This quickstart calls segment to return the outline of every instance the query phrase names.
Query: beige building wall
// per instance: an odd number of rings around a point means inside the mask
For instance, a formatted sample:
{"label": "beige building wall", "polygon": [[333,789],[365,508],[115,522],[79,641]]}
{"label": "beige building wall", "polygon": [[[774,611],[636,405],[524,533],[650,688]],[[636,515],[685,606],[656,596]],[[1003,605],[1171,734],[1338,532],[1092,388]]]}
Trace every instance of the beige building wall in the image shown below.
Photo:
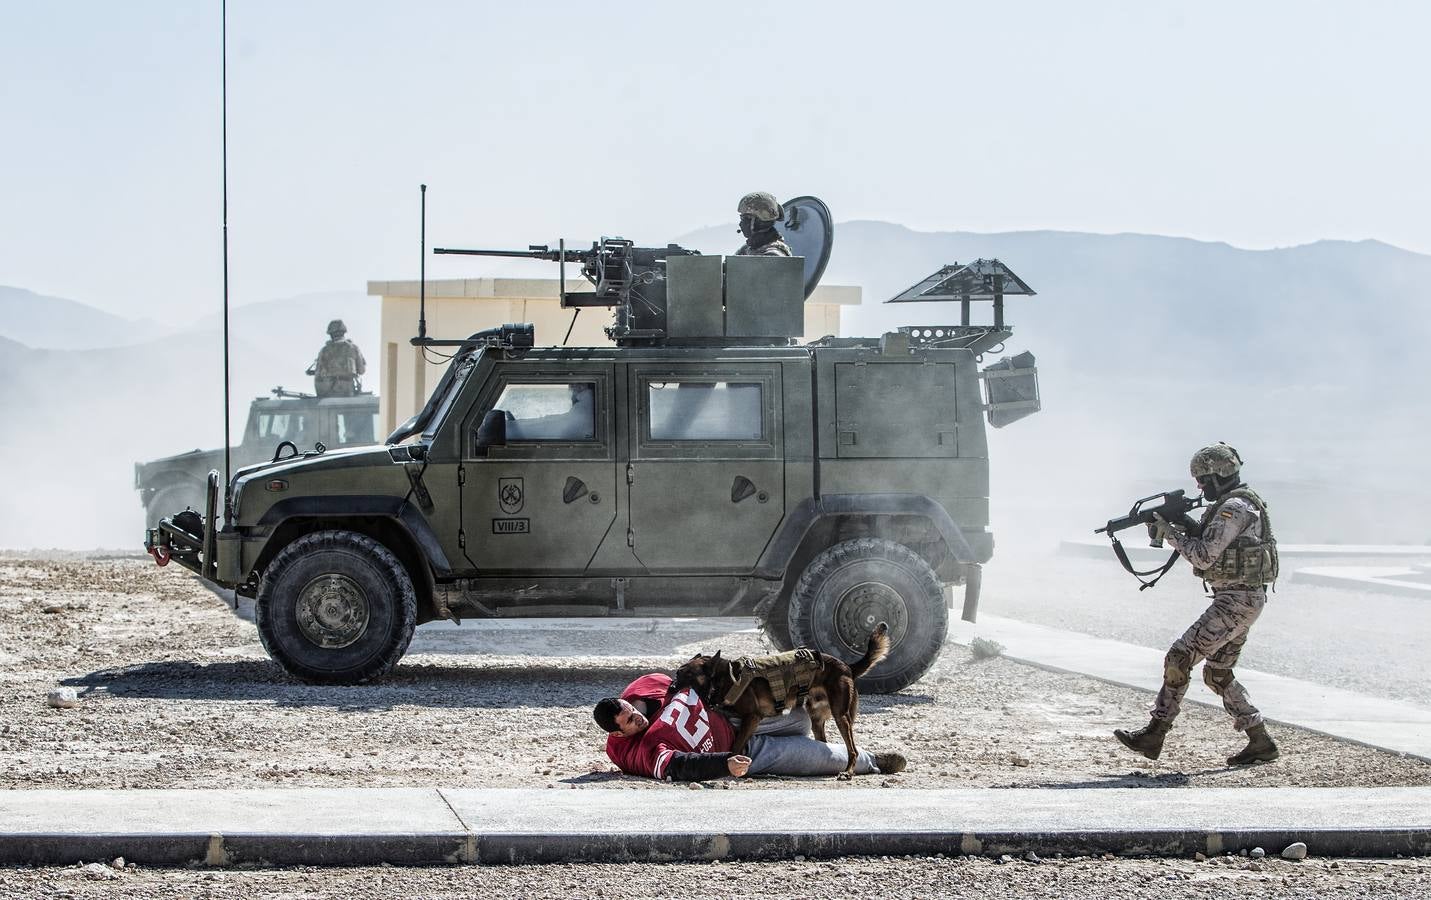
{"label": "beige building wall", "polygon": [[[560,346],[571,326],[570,346],[611,346],[603,329],[613,321],[609,308],[584,308],[572,326],[573,310],[560,308],[558,279],[479,278],[430,280],[426,286],[427,335],[434,338],[461,339],[475,332],[507,323],[533,323],[537,346]],[[409,342],[417,333],[419,314],[419,281],[369,281],[366,293],[381,297],[381,361],[378,382],[381,428],[388,434],[420,409],[444,372],[450,348],[429,348],[426,356]],[[805,304],[805,339],[840,334],[840,308],[861,303],[861,288],[848,286],[819,286]]]}

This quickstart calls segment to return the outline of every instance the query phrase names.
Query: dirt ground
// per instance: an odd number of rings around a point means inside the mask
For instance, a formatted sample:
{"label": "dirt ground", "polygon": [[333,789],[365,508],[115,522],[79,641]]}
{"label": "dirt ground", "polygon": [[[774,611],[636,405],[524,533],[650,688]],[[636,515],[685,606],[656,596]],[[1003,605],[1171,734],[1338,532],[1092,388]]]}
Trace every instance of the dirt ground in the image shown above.
{"label": "dirt ground", "polygon": [[[646,671],[671,668],[696,651],[760,652],[756,633],[684,630],[576,631],[536,622],[520,630],[486,628],[471,622],[458,632],[420,629],[412,651],[389,678],[374,686],[314,687],[292,682],[262,652],[253,625],[236,617],[192,576],[139,559],[10,558],[0,560],[0,780],[2,788],[409,786],[672,789],[651,781],[621,776],[605,758],[589,707]],[[976,662],[966,647],[951,645],[927,677],[896,695],[863,697],[857,728],[859,743],[874,750],[898,749],[910,758],[905,774],[877,777],[882,785],[899,788],[1042,786],[1354,786],[1431,784],[1431,764],[1286,727],[1274,727],[1284,757],[1276,763],[1244,769],[1227,769],[1222,758],[1242,745],[1223,712],[1198,706],[1187,707],[1160,762],[1151,763],[1118,747],[1109,732],[1145,720],[1149,695],[1074,675],[1051,673],[998,658]],[[48,709],[46,692],[68,684],[82,699],[77,709]],[[721,780],[722,789],[757,790],[790,784],[790,779]],[[834,780],[809,779],[810,789],[839,789]]]}
{"label": "dirt ground", "polygon": [[40,898],[158,898],[230,900],[260,896],[278,898],[460,898],[464,900],[509,900],[528,897],[615,898],[673,897],[746,898],[870,897],[924,899],[935,897],[1005,900],[1012,898],[1049,898],[1053,900],[1127,900],[1133,898],[1220,900],[1231,897],[1342,900],[1353,898],[1423,898],[1431,895],[1431,863],[1425,860],[1308,860],[1301,862],[1220,857],[1205,861],[1149,859],[1050,859],[1035,863],[1020,860],[1003,863],[980,858],[904,857],[745,863],[574,865],[418,868],[293,869],[244,871],[220,871],[127,869],[109,876],[79,867],[0,870],[0,894]]}

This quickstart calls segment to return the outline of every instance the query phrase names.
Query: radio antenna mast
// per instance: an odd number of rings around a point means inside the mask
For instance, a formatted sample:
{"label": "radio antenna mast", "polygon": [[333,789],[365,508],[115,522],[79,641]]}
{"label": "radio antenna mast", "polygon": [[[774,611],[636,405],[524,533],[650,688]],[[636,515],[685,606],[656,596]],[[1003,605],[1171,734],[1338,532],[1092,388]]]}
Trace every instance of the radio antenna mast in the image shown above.
{"label": "radio antenna mast", "polygon": [[[230,365],[228,239],[227,126],[227,79],[226,0],[221,0],[221,48],[222,214],[223,299],[224,383],[224,454],[225,472],[224,516],[226,521],[232,518],[230,489],[231,481],[230,396]],[[206,528],[213,529],[215,523],[206,523]]]}

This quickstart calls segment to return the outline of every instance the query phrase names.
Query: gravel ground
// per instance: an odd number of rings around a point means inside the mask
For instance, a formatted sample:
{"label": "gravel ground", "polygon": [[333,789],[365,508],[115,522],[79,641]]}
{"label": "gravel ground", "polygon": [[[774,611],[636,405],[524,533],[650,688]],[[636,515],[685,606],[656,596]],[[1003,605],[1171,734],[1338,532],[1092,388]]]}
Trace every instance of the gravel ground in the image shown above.
{"label": "gravel ground", "polygon": [[[1249,668],[1431,708],[1431,681],[1423,676],[1431,666],[1431,604],[1419,598],[1291,583],[1291,570],[1300,565],[1386,566],[1399,564],[1382,559],[1284,560],[1285,571],[1242,653],[1241,664]],[[1138,583],[1119,566],[1110,548],[1102,560],[1057,554],[1043,548],[1000,547],[985,573],[981,612],[1165,650],[1206,607],[1208,600],[1184,561],[1153,589],[1139,592]]]}
{"label": "gravel ground", "polygon": [[79,867],[0,870],[0,894],[41,898],[245,898],[254,896],[320,898],[509,898],[548,896],[619,898],[660,897],[725,897],[804,898],[808,897],[961,898],[1066,898],[1070,900],[1124,900],[1130,898],[1192,898],[1216,900],[1234,896],[1328,900],[1347,898],[1406,898],[1431,896],[1431,860],[1333,861],[1310,859],[1299,863],[1226,857],[1207,860],[1066,859],[1001,864],[985,859],[868,858],[762,863],[575,865],[516,867],[305,869],[206,872],[191,870],[127,869],[109,879]]}
{"label": "gravel ground", "polygon": [[[589,706],[648,670],[671,667],[698,650],[761,651],[756,634],[683,631],[573,632],[535,623],[530,630],[419,630],[416,649],[383,683],[360,687],[313,687],[292,682],[263,654],[252,625],[234,616],[191,576],[141,559],[0,559],[0,742],[0,788],[354,786],[547,786],[587,789],[671,789],[656,782],[621,776],[605,758]],[[1189,706],[1160,761],[1153,764],[1117,746],[1109,731],[1144,721],[1148,694],[996,659],[976,663],[965,647],[951,645],[929,676],[897,695],[863,697],[857,735],[863,747],[906,752],[909,770],[880,782],[898,788],[1038,786],[1350,786],[1431,784],[1431,764],[1288,728],[1276,729],[1284,759],[1271,765],[1228,770],[1222,758],[1242,745],[1222,711]],[[44,695],[59,685],[75,686],[82,700],[76,709],[47,709]],[[789,785],[790,779],[721,780],[720,786],[741,791]],[[809,789],[832,789],[834,780],[809,779]]]}

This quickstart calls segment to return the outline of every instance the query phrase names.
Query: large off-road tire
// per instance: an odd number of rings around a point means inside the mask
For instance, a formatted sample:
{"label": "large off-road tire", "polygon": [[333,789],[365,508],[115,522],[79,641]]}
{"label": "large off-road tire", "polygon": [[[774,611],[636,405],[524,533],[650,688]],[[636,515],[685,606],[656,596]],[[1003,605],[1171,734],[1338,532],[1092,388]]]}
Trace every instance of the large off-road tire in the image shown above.
{"label": "large off-road tire", "polygon": [[758,617],[758,624],[763,635],[778,651],[783,652],[794,649],[795,645],[791,636],[788,620],[788,604],[777,609],[772,609],[762,617]]}
{"label": "large off-road tire", "polygon": [[791,595],[788,616],[791,637],[797,645],[810,647],[851,662],[865,655],[870,634],[880,621],[889,626],[891,643],[889,655],[857,682],[862,692],[889,693],[902,689],[920,678],[940,656],[947,635],[948,617],[941,585],[927,561],[904,545],[886,539],[862,538],[835,544],[817,555],[805,569]]}
{"label": "large off-road tire", "polygon": [[203,486],[199,483],[181,482],[162,488],[151,498],[146,508],[147,528],[157,528],[160,518],[173,516],[187,508],[192,508],[202,517],[205,512],[205,495]]}
{"label": "large off-road tire", "polygon": [[306,682],[326,684],[357,684],[378,678],[390,671],[407,650],[416,625],[416,597],[411,579],[399,560],[378,541],[352,531],[330,530],[305,535],[281,550],[262,574],[256,605],[256,623],[264,649],[287,673]]}

